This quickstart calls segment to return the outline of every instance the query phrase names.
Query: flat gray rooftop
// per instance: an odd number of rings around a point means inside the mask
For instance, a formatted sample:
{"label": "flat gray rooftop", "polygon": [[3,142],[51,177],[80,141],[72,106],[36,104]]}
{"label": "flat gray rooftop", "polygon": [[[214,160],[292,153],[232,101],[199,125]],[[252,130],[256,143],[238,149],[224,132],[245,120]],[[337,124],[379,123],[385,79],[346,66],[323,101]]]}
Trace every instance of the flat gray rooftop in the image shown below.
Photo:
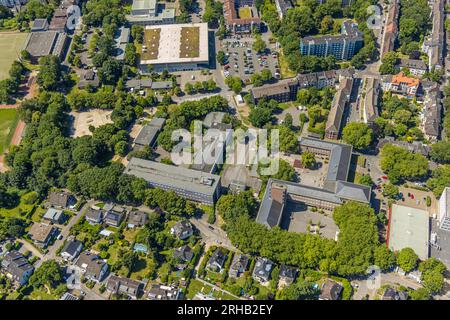
{"label": "flat gray rooftop", "polygon": [[162,185],[176,189],[181,189],[208,195],[213,195],[219,184],[220,180],[220,176],[216,175],[180,167],[137,158],[132,158],[125,169],[124,173],[136,176],[142,178],[151,184],[153,183]]}
{"label": "flat gray rooftop", "polygon": [[389,248],[395,252],[408,247],[414,250],[421,260],[426,260],[429,255],[429,241],[430,219],[428,212],[423,210],[395,204],[393,203],[389,229]]}

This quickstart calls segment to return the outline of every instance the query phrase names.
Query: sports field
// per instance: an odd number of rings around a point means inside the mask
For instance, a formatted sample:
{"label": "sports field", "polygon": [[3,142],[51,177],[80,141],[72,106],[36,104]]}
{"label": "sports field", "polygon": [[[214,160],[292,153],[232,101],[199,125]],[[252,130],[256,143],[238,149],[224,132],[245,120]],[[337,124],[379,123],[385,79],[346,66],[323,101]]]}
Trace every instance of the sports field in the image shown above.
{"label": "sports field", "polygon": [[20,53],[23,48],[28,35],[27,33],[9,32],[0,32],[0,80],[8,78],[8,73],[11,66],[14,61],[18,58]]}
{"label": "sports field", "polygon": [[8,149],[10,143],[16,127],[19,119],[17,109],[0,109],[0,154],[1,154]]}

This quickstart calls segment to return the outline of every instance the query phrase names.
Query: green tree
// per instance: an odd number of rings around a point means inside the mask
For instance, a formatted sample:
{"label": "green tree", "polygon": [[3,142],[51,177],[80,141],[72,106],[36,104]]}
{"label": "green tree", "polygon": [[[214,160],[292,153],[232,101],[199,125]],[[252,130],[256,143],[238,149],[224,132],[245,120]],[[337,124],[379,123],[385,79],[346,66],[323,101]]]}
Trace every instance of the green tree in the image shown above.
{"label": "green tree", "polygon": [[374,262],[376,266],[380,267],[380,269],[384,271],[388,271],[392,269],[396,264],[396,259],[395,255],[387,246],[383,244],[376,247],[374,253]]}
{"label": "green tree", "polygon": [[347,143],[351,144],[357,149],[363,150],[368,148],[372,142],[373,136],[372,128],[371,130],[368,125],[364,123],[360,122],[352,122],[344,127],[343,132],[343,140]]}
{"label": "green tree", "polygon": [[398,252],[397,258],[397,262],[400,268],[402,268],[405,272],[409,272],[413,270],[417,267],[418,259],[418,257],[414,250],[410,248],[404,248]]}
{"label": "green tree", "polygon": [[266,43],[262,39],[260,35],[257,35],[255,41],[254,41],[252,46],[253,50],[254,50],[259,53],[263,53],[266,49],[267,47]]}
{"label": "green tree", "polygon": [[311,152],[305,151],[307,152],[303,152],[301,158],[302,165],[307,168],[314,168],[316,164],[316,162],[315,155]]}
{"label": "green tree", "polygon": [[363,174],[360,179],[359,182],[359,183],[363,185],[370,186],[370,187],[373,186],[374,183],[370,175],[368,174]]}
{"label": "green tree", "polygon": [[62,274],[62,270],[58,263],[54,260],[47,260],[42,263],[40,267],[35,270],[33,274],[30,278],[29,282],[35,287],[45,286],[49,291],[57,287],[63,280]]}
{"label": "green tree", "polygon": [[446,164],[450,164],[450,141],[439,141],[431,145],[430,157],[435,161],[439,163]]}
{"label": "green tree", "polygon": [[383,190],[382,192],[383,196],[391,198],[393,198],[399,194],[399,188],[391,183],[388,183],[383,186]]}
{"label": "green tree", "polygon": [[219,63],[219,64],[223,65],[226,64],[227,60],[227,58],[224,52],[220,50],[217,53],[216,58]]}

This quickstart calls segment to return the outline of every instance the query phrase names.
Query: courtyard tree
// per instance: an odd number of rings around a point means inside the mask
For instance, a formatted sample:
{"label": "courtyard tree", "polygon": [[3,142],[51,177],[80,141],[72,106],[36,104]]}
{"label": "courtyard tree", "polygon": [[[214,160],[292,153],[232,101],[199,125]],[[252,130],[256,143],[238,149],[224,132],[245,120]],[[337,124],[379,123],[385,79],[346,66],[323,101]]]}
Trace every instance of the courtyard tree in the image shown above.
{"label": "courtyard tree", "polygon": [[310,169],[315,167],[316,163],[315,155],[311,152],[307,151],[302,153],[301,158],[302,165],[307,168],[311,168]]}

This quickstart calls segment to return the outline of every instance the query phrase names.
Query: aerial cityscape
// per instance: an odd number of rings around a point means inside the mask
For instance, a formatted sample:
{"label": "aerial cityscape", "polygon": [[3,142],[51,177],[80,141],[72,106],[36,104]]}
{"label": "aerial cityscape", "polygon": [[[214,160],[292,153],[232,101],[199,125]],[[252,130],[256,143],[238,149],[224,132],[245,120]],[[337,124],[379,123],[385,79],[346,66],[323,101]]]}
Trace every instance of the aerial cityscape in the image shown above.
{"label": "aerial cityscape", "polygon": [[268,301],[289,300],[450,300],[450,0],[18,0],[0,0],[0,300],[170,300],[189,304],[189,300],[226,301],[266,301],[257,312],[272,312]]}

